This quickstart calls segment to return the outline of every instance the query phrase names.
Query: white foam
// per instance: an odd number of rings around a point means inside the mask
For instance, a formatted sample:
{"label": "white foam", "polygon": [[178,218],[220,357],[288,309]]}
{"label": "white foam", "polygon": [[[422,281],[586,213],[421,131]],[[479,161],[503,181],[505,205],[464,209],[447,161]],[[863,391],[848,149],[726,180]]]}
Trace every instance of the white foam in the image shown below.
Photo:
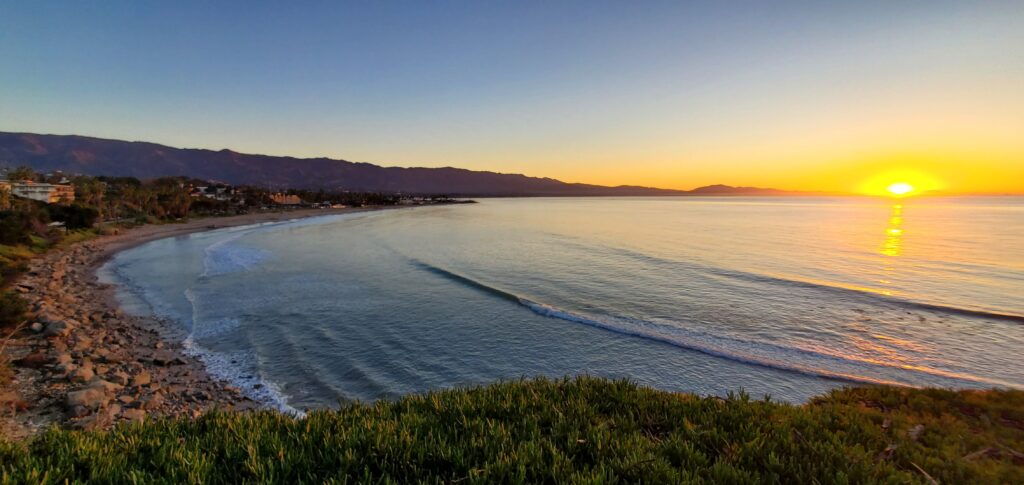
{"label": "white foam", "polygon": [[201,276],[206,277],[215,276],[251,270],[260,263],[268,258],[271,253],[269,251],[230,244],[249,232],[242,232],[226,238],[209,245],[204,249],[205,255],[203,263],[204,270]]}
{"label": "white foam", "polygon": [[267,380],[260,375],[258,369],[258,358],[252,350],[227,353],[215,352],[194,343],[185,348],[185,353],[198,359],[203,363],[208,373],[237,387],[249,398],[266,406],[296,417],[305,417],[306,413],[291,406],[287,402],[287,397],[274,382]]}

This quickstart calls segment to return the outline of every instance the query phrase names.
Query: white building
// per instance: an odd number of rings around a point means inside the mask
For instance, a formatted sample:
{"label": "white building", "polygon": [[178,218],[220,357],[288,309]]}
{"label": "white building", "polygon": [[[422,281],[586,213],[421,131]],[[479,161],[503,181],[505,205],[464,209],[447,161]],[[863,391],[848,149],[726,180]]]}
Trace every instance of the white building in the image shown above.
{"label": "white building", "polygon": [[44,202],[49,204],[56,203],[68,203],[73,202],[75,198],[74,187],[70,185],[39,183],[24,181],[26,182],[9,182],[11,194],[16,196]]}

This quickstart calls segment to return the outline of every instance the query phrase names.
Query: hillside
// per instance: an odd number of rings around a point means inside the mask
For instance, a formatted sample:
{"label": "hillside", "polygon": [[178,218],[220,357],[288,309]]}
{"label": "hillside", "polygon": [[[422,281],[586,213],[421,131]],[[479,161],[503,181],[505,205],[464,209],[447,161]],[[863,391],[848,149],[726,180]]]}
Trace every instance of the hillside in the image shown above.
{"label": "hillside", "polygon": [[629,186],[612,187],[567,183],[552,179],[451,168],[411,168],[389,167],[324,158],[297,158],[238,153],[230,150],[181,149],[147,142],[130,142],[71,135],[47,135],[0,132],[0,162],[10,166],[27,165],[39,171],[60,171],[93,175],[131,176],[142,179],[181,175],[230,183],[274,187],[382,192],[422,193],[488,196],[574,196],[681,195],[681,191]]}
{"label": "hillside", "polygon": [[657,391],[625,382],[582,377],[574,380],[541,380],[501,383],[474,389],[451,390],[313,412],[301,420],[270,411],[246,414],[214,413],[197,419],[161,420],[123,426],[102,433],[54,429],[26,444],[0,442],[0,482],[7,483],[356,483],[1021,483],[1024,478],[1024,420],[1024,394],[1019,391],[960,391],[882,387],[839,390],[801,406],[750,400],[741,395],[723,399]]}
{"label": "hillside", "polygon": [[454,168],[413,168],[389,167],[325,158],[298,158],[239,153],[231,150],[182,149],[146,142],[131,142],[71,135],[50,135],[0,132],[0,165],[15,166],[26,165],[43,172],[59,171],[89,175],[128,176],[144,179],[180,175],[241,185],[252,185],[268,188],[288,188],[338,190],[369,192],[440,194],[471,196],[745,196],[800,195],[800,193],[765,188],[712,185],[687,191],[623,185],[614,187],[564,182],[555,179]]}

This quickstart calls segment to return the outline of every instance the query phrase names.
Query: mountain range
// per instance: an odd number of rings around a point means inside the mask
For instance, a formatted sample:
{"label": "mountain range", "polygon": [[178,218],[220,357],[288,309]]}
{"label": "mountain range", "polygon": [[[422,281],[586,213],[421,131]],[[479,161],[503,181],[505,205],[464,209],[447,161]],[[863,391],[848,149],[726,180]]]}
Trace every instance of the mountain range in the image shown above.
{"label": "mountain range", "polygon": [[14,166],[25,165],[42,172],[60,171],[73,174],[125,176],[147,179],[165,176],[184,176],[239,185],[251,185],[272,188],[294,188],[466,196],[653,196],[676,195],[784,195],[792,193],[774,189],[713,185],[687,191],[635,186],[605,186],[563,182],[555,179],[454,168],[414,168],[392,167],[327,158],[300,158],[239,153],[231,150],[184,149],[146,142],[134,142],[79,136],[0,132],[0,165]]}

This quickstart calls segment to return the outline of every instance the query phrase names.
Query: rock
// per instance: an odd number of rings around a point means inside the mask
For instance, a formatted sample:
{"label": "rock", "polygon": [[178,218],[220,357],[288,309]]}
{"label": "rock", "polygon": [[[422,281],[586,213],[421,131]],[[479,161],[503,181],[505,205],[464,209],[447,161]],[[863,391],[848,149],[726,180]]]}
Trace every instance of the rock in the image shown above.
{"label": "rock", "polygon": [[131,380],[131,384],[133,387],[137,387],[149,384],[151,381],[151,376],[149,372],[144,370],[134,376]]}
{"label": "rock", "polygon": [[143,399],[140,406],[142,409],[149,410],[157,409],[159,407],[164,403],[164,399],[162,395],[158,393],[149,396]]}
{"label": "rock", "polygon": [[[46,325],[63,322],[61,318],[51,312],[44,311],[40,311],[38,317],[38,321]],[[52,300],[45,298],[39,303],[40,308],[52,307],[55,304]]]}
{"label": "rock", "polygon": [[123,360],[120,356],[109,350],[104,348],[100,348],[95,351],[94,354],[100,361],[107,363],[119,363]]}
{"label": "rock", "polygon": [[72,363],[72,357],[68,353],[64,352],[59,352],[54,360],[56,365],[68,364]]}
{"label": "rock", "polygon": [[50,363],[50,359],[45,352],[40,351],[36,351],[20,359],[14,360],[13,362],[16,366],[37,369],[42,367]]}
{"label": "rock", "polygon": [[77,391],[74,391],[67,394],[66,403],[69,413],[73,416],[79,416],[83,415],[78,408],[82,408],[86,410],[94,410],[98,409],[108,401],[107,394],[103,388],[90,386]]}
{"label": "rock", "polygon": [[99,378],[97,377],[92,380],[87,387],[92,388],[100,389],[107,393],[111,393],[121,389],[123,387],[116,384]]}
{"label": "rock", "polygon": [[129,405],[135,401],[135,398],[130,395],[122,395],[117,397],[117,399],[121,404],[125,405]]}
{"label": "rock", "polygon": [[69,378],[71,380],[74,382],[87,382],[92,380],[95,375],[92,366],[86,365],[82,365],[70,373]]}
{"label": "rock", "polygon": [[146,413],[139,409],[126,409],[122,411],[121,416],[126,419],[130,421],[142,421],[146,418]]}
{"label": "rock", "polygon": [[16,410],[22,410],[27,408],[28,404],[23,400],[20,397],[16,392],[12,390],[0,392],[0,408],[7,410],[13,408]]}
{"label": "rock", "polygon": [[167,351],[162,351],[157,353],[156,353],[152,359],[152,362],[156,365],[162,366],[175,365],[175,361],[180,361],[180,359],[175,356],[171,353]]}
{"label": "rock", "polygon": [[129,384],[129,376],[125,373],[121,371],[117,371],[110,373],[107,377],[110,382],[123,386]]}
{"label": "rock", "polygon": [[76,351],[83,351],[88,349],[92,346],[93,342],[92,340],[83,336],[78,338],[75,344],[72,349]]}
{"label": "rock", "polygon": [[78,405],[73,406],[68,406],[67,413],[69,417],[78,417],[85,416],[89,414],[89,409],[84,406]]}
{"label": "rock", "polygon": [[39,333],[43,332],[44,328],[44,324],[40,322],[34,322],[30,325],[29,329],[35,333]]}
{"label": "rock", "polygon": [[58,336],[63,337],[69,335],[73,328],[73,326],[66,321],[48,322],[44,328],[43,334],[49,337],[54,337]]}

